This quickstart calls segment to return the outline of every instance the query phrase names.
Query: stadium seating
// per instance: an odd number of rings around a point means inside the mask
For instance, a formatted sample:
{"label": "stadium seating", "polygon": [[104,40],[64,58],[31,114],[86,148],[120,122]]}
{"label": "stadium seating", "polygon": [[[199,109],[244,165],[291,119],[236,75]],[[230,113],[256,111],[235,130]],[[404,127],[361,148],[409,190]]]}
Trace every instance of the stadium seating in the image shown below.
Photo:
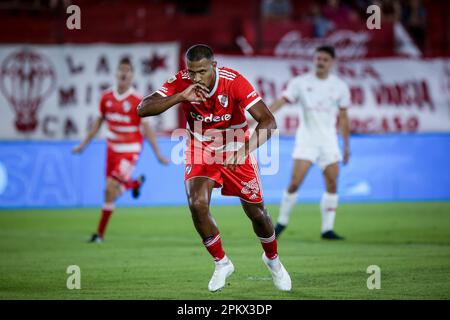
{"label": "stadium seating", "polygon": [[[312,1],[293,1],[293,13],[288,20],[275,28],[269,23],[262,21],[257,0],[245,1],[232,0],[228,1],[209,0],[208,15],[215,22],[212,26],[206,17],[199,14],[191,15],[181,12],[174,1],[151,1],[135,0],[124,3],[113,1],[82,1],[73,1],[82,8],[82,30],[69,30],[65,27],[66,13],[63,9],[40,8],[40,10],[14,10],[12,6],[0,5],[0,27],[9,31],[0,33],[0,43],[18,42],[23,43],[60,43],[64,42],[77,43],[107,42],[114,43],[153,42],[176,40],[186,46],[195,41],[207,42],[223,53],[240,52],[235,40],[238,35],[245,35],[248,41],[261,53],[267,52],[267,46],[273,43],[273,32],[284,32],[301,28],[312,28],[311,23],[304,19]],[[450,28],[449,19],[450,5],[449,1],[424,1],[428,13],[434,17],[428,20],[425,52],[425,56],[442,56],[449,53],[448,40]]]}

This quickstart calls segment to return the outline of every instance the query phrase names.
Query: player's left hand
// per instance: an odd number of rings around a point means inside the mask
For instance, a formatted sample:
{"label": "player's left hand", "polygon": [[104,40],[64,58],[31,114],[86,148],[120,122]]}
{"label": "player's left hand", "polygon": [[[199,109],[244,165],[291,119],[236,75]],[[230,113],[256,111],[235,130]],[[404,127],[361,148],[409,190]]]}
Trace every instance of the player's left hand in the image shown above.
{"label": "player's left hand", "polygon": [[156,156],[158,157],[157,158],[160,163],[164,165],[168,165],[170,161],[162,155],[160,154]]}
{"label": "player's left hand", "polygon": [[225,159],[223,166],[225,167],[235,171],[238,165],[244,164],[247,156],[244,149],[239,149],[238,151],[234,152],[229,156]]}
{"label": "player's left hand", "polygon": [[344,166],[345,165],[349,162],[350,154],[351,154],[349,149],[350,148],[346,147],[344,149],[343,162]]}

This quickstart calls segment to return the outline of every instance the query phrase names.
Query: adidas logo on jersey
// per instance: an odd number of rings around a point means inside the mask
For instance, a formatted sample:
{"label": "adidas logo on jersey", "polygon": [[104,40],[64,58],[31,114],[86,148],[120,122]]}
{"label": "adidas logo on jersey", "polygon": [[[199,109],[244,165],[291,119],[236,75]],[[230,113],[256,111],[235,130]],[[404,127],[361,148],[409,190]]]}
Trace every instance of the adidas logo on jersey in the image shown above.
{"label": "adidas logo on jersey", "polygon": [[231,119],[231,114],[225,114],[221,116],[214,116],[211,112],[211,114],[205,117],[201,115],[195,113],[191,111],[190,113],[191,117],[198,121],[201,121],[207,123],[215,122],[228,121]]}

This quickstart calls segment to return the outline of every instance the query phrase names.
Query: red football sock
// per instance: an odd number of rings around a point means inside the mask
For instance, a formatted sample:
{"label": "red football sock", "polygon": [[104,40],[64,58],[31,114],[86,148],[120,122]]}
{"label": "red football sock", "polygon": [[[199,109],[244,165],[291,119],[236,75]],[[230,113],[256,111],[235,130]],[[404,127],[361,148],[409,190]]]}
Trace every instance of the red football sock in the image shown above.
{"label": "red football sock", "polygon": [[123,185],[127,190],[130,189],[134,189],[138,187],[139,187],[140,183],[140,181],[138,180],[130,180],[132,179],[128,180],[124,182],[123,181]]}
{"label": "red football sock", "polygon": [[271,237],[267,238],[259,237],[260,241],[265,253],[266,257],[270,259],[274,259],[278,256],[277,249],[277,241],[275,237],[275,232]]}
{"label": "red football sock", "polygon": [[222,259],[225,255],[225,253],[222,247],[221,241],[220,238],[220,233],[217,234],[217,235],[213,237],[209,237],[206,241],[203,242],[206,248],[211,255],[214,259],[216,261],[218,261]]}
{"label": "red football sock", "polygon": [[100,219],[98,227],[97,232],[98,235],[103,238],[105,231],[106,227],[114,209],[114,203],[105,203],[103,207],[102,212],[101,219]]}

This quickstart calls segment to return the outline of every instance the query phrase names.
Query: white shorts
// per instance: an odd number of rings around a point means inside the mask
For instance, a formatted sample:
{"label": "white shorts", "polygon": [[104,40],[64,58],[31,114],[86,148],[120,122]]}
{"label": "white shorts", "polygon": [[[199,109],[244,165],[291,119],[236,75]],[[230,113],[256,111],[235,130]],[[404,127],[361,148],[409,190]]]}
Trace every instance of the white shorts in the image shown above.
{"label": "white shorts", "polygon": [[292,157],[297,160],[307,160],[318,165],[321,169],[323,171],[327,166],[342,160],[341,152],[337,144],[333,145],[324,145],[320,146],[318,145],[314,145],[296,144],[292,153]]}

